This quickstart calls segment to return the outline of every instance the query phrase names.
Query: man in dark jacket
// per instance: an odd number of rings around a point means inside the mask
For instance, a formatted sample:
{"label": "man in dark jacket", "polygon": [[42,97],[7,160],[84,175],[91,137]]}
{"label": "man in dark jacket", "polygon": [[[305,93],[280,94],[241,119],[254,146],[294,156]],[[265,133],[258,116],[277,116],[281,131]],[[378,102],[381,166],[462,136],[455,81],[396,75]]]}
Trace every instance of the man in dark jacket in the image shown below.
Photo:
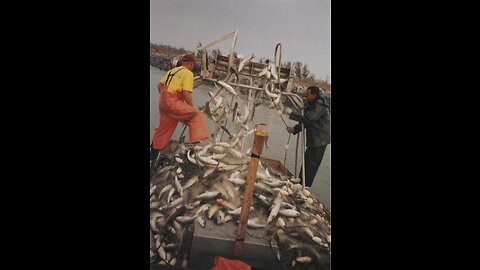
{"label": "man in dark jacket", "polygon": [[[318,87],[314,86],[311,86],[307,88],[305,95],[307,103],[304,109],[304,116],[300,113],[292,112],[288,115],[290,119],[300,122],[300,123],[293,127],[287,127],[287,132],[295,134],[299,133],[301,130],[301,123],[303,123],[306,130],[306,145],[307,147],[305,153],[305,186],[311,187],[316,174],[321,163],[327,146],[330,142],[330,115],[328,106]],[[300,171],[299,177],[302,178],[302,171]]]}

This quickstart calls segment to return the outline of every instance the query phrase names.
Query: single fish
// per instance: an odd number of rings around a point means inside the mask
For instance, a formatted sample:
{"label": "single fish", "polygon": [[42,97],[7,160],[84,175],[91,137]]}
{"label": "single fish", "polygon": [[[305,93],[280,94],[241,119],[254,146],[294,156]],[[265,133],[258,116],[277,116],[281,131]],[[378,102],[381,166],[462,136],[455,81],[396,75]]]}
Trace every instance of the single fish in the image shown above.
{"label": "single fish", "polygon": [[170,190],[167,197],[167,204],[171,202],[170,201],[174,192],[175,192],[175,189],[171,188],[173,189],[170,189]]}
{"label": "single fish", "polygon": [[314,260],[311,257],[307,256],[300,256],[302,257],[297,257],[295,260],[298,262],[306,264],[310,263]]}
{"label": "single fish", "polygon": [[219,195],[221,193],[217,191],[208,191],[210,192],[206,192],[201,194],[196,197],[197,200],[203,200],[212,199]]}
{"label": "single fish", "polygon": [[238,71],[239,73],[242,69],[243,71],[244,66],[248,64],[254,57],[254,53],[252,53],[251,57],[247,58],[248,59],[243,59],[239,64]]}
{"label": "single fish", "polygon": [[158,226],[157,221],[158,217],[155,217],[150,219],[150,227],[152,231],[156,233],[160,233],[160,228]]}
{"label": "single fish", "polygon": [[277,98],[278,96],[278,94],[273,94],[275,93],[270,92],[269,87],[271,86],[268,84],[266,84],[264,88],[264,90],[267,95],[268,96],[272,98]]}
{"label": "single fish", "polygon": [[250,218],[252,219],[248,219],[247,223],[247,227],[252,228],[264,228],[267,226],[264,224],[258,223],[258,218]]}
{"label": "single fish", "polygon": [[[240,207],[236,208],[237,209],[227,211],[227,214],[234,215],[240,215],[242,207]],[[254,207],[250,207],[250,211],[253,211],[255,208]]]}
{"label": "single fish", "polygon": [[197,182],[199,178],[198,179],[198,175],[195,175],[189,179],[182,188],[184,190],[188,189],[190,187]]}
{"label": "single fish", "polygon": [[229,178],[228,180],[237,185],[241,185],[242,186],[244,185],[246,181],[242,179],[236,178],[237,177],[233,178]]}
{"label": "single fish", "polygon": [[187,159],[193,164],[198,165],[195,159],[191,156],[190,155],[190,150],[188,150],[187,153]]}
{"label": "single fish", "polygon": [[216,212],[223,207],[220,206],[218,205],[214,205],[210,207],[208,211],[208,219],[211,219]]}
{"label": "single fish", "polygon": [[166,260],[166,253],[163,247],[164,246],[160,246],[158,250],[158,253],[161,259],[162,258],[164,260]]}
{"label": "single fish", "polygon": [[276,180],[274,181],[264,181],[264,183],[265,183],[271,187],[276,188],[284,186],[287,183],[284,181]]}
{"label": "single fish", "polygon": [[276,223],[277,227],[284,228],[286,224],[284,220],[280,217],[278,218]]}
{"label": "single fish", "polygon": [[274,205],[267,219],[267,224],[271,222],[277,215],[279,211],[282,201],[282,197],[281,193],[278,192],[274,200]]}
{"label": "single fish", "polygon": [[233,88],[233,87],[226,83],[227,82],[222,81],[218,81],[219,84],[223,87],[229,92],[233,95],[236,96],[237,96],[237,94]]}
{"label": "single fish", "polygon": [[196,213],[194,216],[179,216],[175,218],[175,220],[183,224],[191,223],[192,221],[196,219],[197,215]]}
{"label": "single fish", "polygon": [[[280,93],[279,92],[278,96],[273,102],[274,105],[278,105],[281,99],[282,94]],[[290,109],[290,113],[291,111],[291,109],[287,107],[284,108]],[[283,112],[282,113],[283,115]]]}
{"label": "single fish", "polygon": [[200,161],[206,164],[214,165],[218,165],[218,161],[215,160],[208,156],[206,157],[202,156],[198,154],[197,157]]}
{"label": "single fish", "polygon": [[226,215],[224,219],[225,223],[229,221],[233,220],[233,216],[231,215]]}
{"label": "single fish", "polygon": [[181,198],[182,196],[183,198],[183,189],[179,180],[178,179],[177,175],[175,175],[174,179],[174,183],[177,191],[179,192]]}
{"label": "single fish", "polygon": [[217,211],[214,216],[214,219],[218,225],[226,223],[225,222],[225,214],[221,209]]}
{"label": "single fish", "polygon": [[202,226],[204,228],[206,223],[205,219],[201,216],[197,216],[196,219],[197,223],[201,224],[199,225]]}
{"label": "single fish", "polygon": [[316,236],[312,237],[312,240],[316,243],[320,245],[323,245],[322,239],[319,237]]}
{"label": "single fish", "polygon": [[278,78],[277,72],[276,69],[278,68],[276,68],[274,63],[269,63],[269,70],[274,79],[277,80]]}
{"label": "single fish", "polygon": [[163,210],[171,208],[181,204],[183,201],[183,197],[180,197],[176,199],[170,203],[159,208],[159,211],[163,211]]}
{"label": "single fish", "polygon": [[[269,66],[267,65],[261,72],[257,74],[258,77],[265,76],[263,75],[267,76],[268,79],[270,76],[270,72],[268,70]],[[268,76],[267,74],[268,72]]]}
{"label": "single fish", "polygon": [[288,217],[296,217],[300,216],[300,212],[297,211],[292,209],[283,209],[285,210],[280,210],[279,213],[280,215]]}
{"label": "single fish", "polygon": [[209,204],[204,204],[198,208],[196,214],[199,214],[200,212],[204,212],[208,210],[210,206]]}
{"label": "single fish", "polygon": [[152,196],[152,195],[156,189],[157,187],[158,186],[154,185],[150,188],[150,196]]}
{"label": "single fish", "polygon": [[203,175],[203,177],[204,179],[211,174],[216,170],[216,167],[207,167],[204,172]]}

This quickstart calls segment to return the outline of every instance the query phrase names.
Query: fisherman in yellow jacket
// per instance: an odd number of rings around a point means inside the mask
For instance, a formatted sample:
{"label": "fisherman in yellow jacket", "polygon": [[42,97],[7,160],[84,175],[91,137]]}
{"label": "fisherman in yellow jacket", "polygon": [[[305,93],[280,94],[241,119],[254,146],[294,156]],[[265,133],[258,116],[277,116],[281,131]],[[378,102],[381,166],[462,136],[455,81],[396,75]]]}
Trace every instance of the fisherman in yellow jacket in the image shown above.
{"label": "fisherman in yellow jacket", "polygon": [[193,101],[192,97],[194,82],[192,70],[195,64],[195,59],[193,55],[189,53],[182,57],[182,65],[171,69],[163,76],[158,85],[158,89],[160,94],[159,108],[160,112],[160,118],[159,125],[155,130],[151,147],[151,155],[150,159],[154,160],[157,156],[159,152],[164,151],[170,140],[179,121],[186,123],[189,129],[190,143],[195,143],[208,140],[209,134],[204,114],[193,106]]}

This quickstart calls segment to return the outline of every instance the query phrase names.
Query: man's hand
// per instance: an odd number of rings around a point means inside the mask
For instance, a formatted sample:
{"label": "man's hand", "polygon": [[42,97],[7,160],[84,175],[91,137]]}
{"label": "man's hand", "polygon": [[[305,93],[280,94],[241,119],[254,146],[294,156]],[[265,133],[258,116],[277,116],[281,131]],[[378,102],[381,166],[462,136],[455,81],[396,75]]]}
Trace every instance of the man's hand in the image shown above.
{"label": "man's hand", "polygon": [[291,127],[287,126],[286,128],[287,132],[291,134],[293,131],[293,127]]}
{"label": "man's hand", "polygon": [[285,107],[283,113],[287,115],[289,115],[292,111],[292,109],[288,107]]}

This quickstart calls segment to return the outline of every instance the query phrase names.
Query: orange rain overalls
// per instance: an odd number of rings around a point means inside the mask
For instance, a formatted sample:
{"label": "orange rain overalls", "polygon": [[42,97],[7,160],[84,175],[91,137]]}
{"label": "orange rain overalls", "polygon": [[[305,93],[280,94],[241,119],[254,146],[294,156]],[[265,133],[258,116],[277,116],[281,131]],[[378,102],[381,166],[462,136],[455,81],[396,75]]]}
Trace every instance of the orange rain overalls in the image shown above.
{"label": "orange rain overalls", "polygon": [[[159,150],[164,150],[165,146],[169,143],[170,139],[174,132],[179,121],[186,123],[189,128],[190,143],[208,140],[209,134],[204,115],[202,112],[186,103],[182,94],[176,91],[172,93],[167,90],[172,80],[178,79],[180,78],[174,76],[176,72],[171,74],[172,70],[171,69],[167,75],[167,79],[165,84],[159,83],[160,96],[159,101],[160,119],[158,128],[155,129],[153,140],[153,148]],[[187,74],[192,76],[191,80],[193,83],[193,74]],[[183,67],[175,71],[180,71]]]}

